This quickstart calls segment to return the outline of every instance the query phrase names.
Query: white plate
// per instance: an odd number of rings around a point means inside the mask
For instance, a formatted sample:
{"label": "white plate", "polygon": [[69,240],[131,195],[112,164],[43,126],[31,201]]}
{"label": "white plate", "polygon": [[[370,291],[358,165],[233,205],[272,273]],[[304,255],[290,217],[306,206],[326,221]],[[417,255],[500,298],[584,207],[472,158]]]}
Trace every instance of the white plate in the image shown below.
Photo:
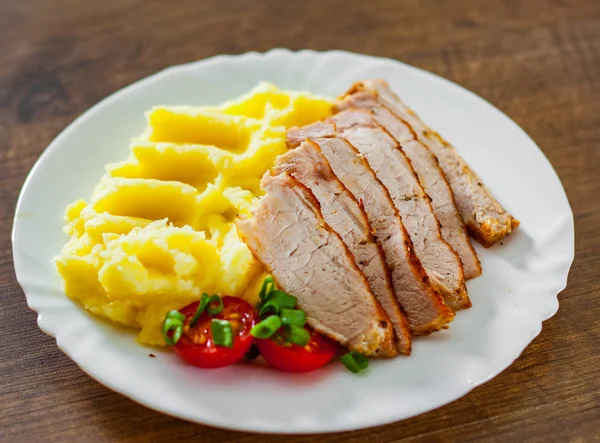
{"label": "white plate", "polygon": [[[558,309],[557,293],[565,287],[574,252],[573,215],[559,179],[545,157],[530,138],[504,114],[476,95],[446,80],[397,61],[337,51],[325,52],[274,50],[264,54],[250,53],[239,56],[220,56],[195,63],[170,68],[119,91],[87,111],[54,140],[31,171],[20,196],[13,233],[14,262],[17,276],[31,308],[38,312],[38,327],[56,338],[58,346],[88,374],[105,385],[146,406],[191,421],[238,430],[285,433],[306,433],[350,430],[393,422],[439,407],[462,396],[508,367],[541,330],[542,321],[552,316]],[[66,240],[62,233],[64,207],[77,198],[89,196],[106,163],[122,160],[127,156],[129,138],[144,129],[144,112],[155,104],[216,104],[240,95],[264,79],[283,87],[330,95],[340,94],[356,80],[380,76],[436,130],[453,143],[505,207],[521,221],[521,227],[503,244],[487,250],[477,246],[484,269],[483,276],[468,283],[473,308],[459,313],[449,330],[416,340],[412,357],[372,362],[367,374],[355,376],[336,363],[312,374],[290,375],[271,370],[238,365],[219,370],[200,370],[182,363],[168,351],[159,352],[137,345],[134,332],[116,327],[89,314],[65,297],[51,262]]]}

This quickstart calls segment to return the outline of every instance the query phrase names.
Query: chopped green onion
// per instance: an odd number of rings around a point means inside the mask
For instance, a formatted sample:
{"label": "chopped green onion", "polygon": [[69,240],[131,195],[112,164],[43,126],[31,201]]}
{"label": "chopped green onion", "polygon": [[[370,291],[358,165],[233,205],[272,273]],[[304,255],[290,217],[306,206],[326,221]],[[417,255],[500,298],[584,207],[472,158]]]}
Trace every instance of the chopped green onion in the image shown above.
{"label": "chopped green onion", "polygon": [[267,276],[263,282],[259,293],[259,297],[261,301],[263,301],[267,299],[275,287],[275,285],[274,280],[272,276]]}
{"label": "chopped green onion", "polygon": [[257,308],[259,309],[259,316],[262,316],[270,312],[279,316],[281,309],[293,309],[297,303],[297,298],[281,290],[271,289],[262,301],[257,304]]}
{"label": "chopped green onion", "polygon": [[283,291],[279,290],[272,290],[269,296],[269,301],[272,300],[278,305],[280,309],[294,309],[297,303],[297,297],[290,295]]}
{"label": "chopped green onion", "polygon": [[304,311],[295,309],[281,309],[280,315],[282,322],[282,324],[287,325],[291,325],[299,327],[303,327],[306,321],[306,315]]}
{"label": "chopped green onion", "polygon": [[352,373],[358,373],[366,369],[369,363],[367,357],[355,351],[351,351],[340,358],[342,362]]}
{"label": "chopped green onion", "polygon": [[[166,345],[174,346],[179,340],[183,332],[183,328],[185,317],[183,314],[176,310],[168,311],[164,321],[162,330]],[[169,336],[169,332],[172,332],[172,336],[173,337]]]}
{"label": "chopped green onion", "polygon": [[256,338],[263,339],[268,338],[274,334],[282,325],[281,320],[277,315],[271,315],[256,325],[251,329],[251,335]]}
{"label": "chopped green onion", "polygon": [[207,293],[203,293],[199,302],[197,310],[194,316],[190,322],[190,327],[194,327],[197,322],[199,318],[206,308],[208,304],[210,299]]}
{"label": "chopped green onion", "polygon": [[271,311],[275,314],[278,315],[280,310],[279,306],[276,302],[275,300],[270,299],[265,302],[260,306],[259,315],[261,317],[267,313]]}
{"label": "chopped green onion", "polygon": [[284,335],[287,340],[291,343],[296,345],[303,346],[307,345],[310,340],[310,333],[305,328],[293,325],[288,325],[285,329]]}
{"label": "chopped green onion", "polygon": [[218,346],[233,348],[233,330],[231,325],[228,320],[212,319],[211,326],[212,338],[214,343]]}
{"label": "chopped green onion", "polygon": [[185,315],[177,310],[172,310],[168,312],[166,317],[169,318],[174,318],[179,319],[182,323],[185,319]]}
{"label": "chopped green onion", "polygon": [[[223,309],[224,306],[221,297],[218,295],[214,295],[209,298],[207,306],[207,311],[210,316],[214,316],[220,314]],[[219,304],[215,307],[211,306],[216,302]]]}

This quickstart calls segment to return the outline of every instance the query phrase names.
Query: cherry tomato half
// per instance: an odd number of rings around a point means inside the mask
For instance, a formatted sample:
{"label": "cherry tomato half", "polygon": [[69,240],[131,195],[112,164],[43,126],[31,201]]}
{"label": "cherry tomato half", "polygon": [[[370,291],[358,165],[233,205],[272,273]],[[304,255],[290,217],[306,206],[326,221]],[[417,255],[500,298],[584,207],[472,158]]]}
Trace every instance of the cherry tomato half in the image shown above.
{"label": "cherry tomato half", "polygon": [[261,354],[270,365],[277,369],[288,372],[309,372],[319,368],[331,361],[337,352],[338,346],[335,342],[311,329],[309,329],[311,336],[309,343],[305,346],[301,346],[293,344],[287,344],[275,335],[275,338],[256,340],[256,342]]}
{"label": "cherry tomato half", "polygon": [[[233,364],[242,358],[250,348],[253,342],[253,338],[250,334],[251,329],[255,325],[256,319],[253,307],[243,299],[231,296],[222,296],[223,310],[215,316],[210,316],[207,311],[203,312],[193,327],[189,325],[197,310],[199,302],[191,303],[179,311],[185,316],[182,336],[174,347],[177,354],[186,361],[196,366],[204,368],[216,368]],[[233,344],[231,348],[217,345],[213,342],[211,328],[212,319],[228,320],[232,324],[233,334]]]}

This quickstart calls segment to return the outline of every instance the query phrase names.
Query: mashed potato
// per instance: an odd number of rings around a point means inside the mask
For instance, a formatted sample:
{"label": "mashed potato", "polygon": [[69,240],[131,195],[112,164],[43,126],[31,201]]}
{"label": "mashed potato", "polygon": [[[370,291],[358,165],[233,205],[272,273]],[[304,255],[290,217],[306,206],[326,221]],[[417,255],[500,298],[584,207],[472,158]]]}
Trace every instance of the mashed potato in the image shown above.
{"label": "mashed potato", "polygon": [[332,100],[303,93],[280,90],[272,84],[263,83],[241,98],[216,107],[158,106],[147,112],[148,125],[143,134],[131,141],[129,159],[106,167],[107,172],[95,189],[89,201],[79,200],[67,207],[65,231],[71,238],[54,261],[64,283],[64,292],[92,312],[120,323],[141,329],[138,339],[144,343],[157,345],[163,343],[160,327],[167,310],[179,308],[199,298],[203,292],[239,295],[254,303],[264,271],[237,234],[233,221],[238,214],[247,214],[261,195],[260,178],[272,165],[276,156],[285,152],[285,132],[288,127],[305,125],[330,115]]}

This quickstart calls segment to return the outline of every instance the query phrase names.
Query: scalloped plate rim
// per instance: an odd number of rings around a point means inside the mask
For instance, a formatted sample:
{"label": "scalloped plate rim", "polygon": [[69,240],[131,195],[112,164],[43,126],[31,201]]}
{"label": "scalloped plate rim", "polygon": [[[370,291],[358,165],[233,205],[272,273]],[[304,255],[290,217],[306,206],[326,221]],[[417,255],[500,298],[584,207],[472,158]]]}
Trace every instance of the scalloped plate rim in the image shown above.
{"label": "scalloped plate rim", "polygon": [[[533,140],[513,121],[501,111],[479,96],[465,88],[440,76],[391,58],[377,57],[338,50],[320,52],[309,50],[294,51],[279,48],[264,52],[251,52],[233,55],[223,54],[201,60],[168,67],[117,90],[91,107],[71,122],[48,146],[34,164],[23,185],[16,207],[12,232],[13,256],[17,280],[25,292],[28,306],[38,313],[38,325],[43,332],[50,336],[57,338],[57,346],[77,364],[85,373],[98,382],[142,405],[156,411],[194,422],[231,430],[270,433],[289,433],[280,427],[271,429],[254,428],[250,426],[237,426],[186,415],[169,408],[161,407],[138,393],[129,391],[124,387],[97,373],[84,362],[78,361],[72,354],[72,350],[68,344],[60,343],[57,337],[59,331],[43,323],[44,308],[34,307],[34,299],[39,296],[37,288],[28,289],[28,285],[24,278],[26,272],[19,267],[19,252],[16,243],[19,232],[19,216],[20,210],[33,178],[46,159],[56,150],[60,149],[61,143],[78,124],[91,117],[97,111],[110,104],[113,99],[134,89],[141,88],[150,82],[170,73],[186,69],[193,69],[209,63],[217,63],[221,60],[237,60],[250,57],[263,58],[279,54],[294,57],[300,54],[309,54],[314,56],[323,57],[340,55],[356,57],[373,61],[385,61],[401,65],[405,68],[417,71],[421,74],[446,82],[492,107],[509,120],[539,149]],[[487,382],[502,372],[516,360],[524,350],[541,332],[543,322],[555,315],[559,307],[558,294],[566,288],[570,268],[574,260],[574,223],[572,210],[569,206],[568,230],[573,233],[571,242],[573,247],[562,266],[566,269],[555,298],[556,303],[553,309],[542,314],[535,330],[523,341],[524,345],[515,350],[514,356],[481,379],[468,382],[465,388],[456,394],[445,397],[431,405],[416,409],[410,413],[394,419],[371,420],[371,423],[346,426],[328,429],[293,429],[292,432],[297,434],[326,433],[353,430],[382,425],[409,418],[437,408],[461,398],[475,388]],[[560,184],[560,179],[541,150],[540,151]],[[568,200],[561,183],[561,187],[568,206]]]}

